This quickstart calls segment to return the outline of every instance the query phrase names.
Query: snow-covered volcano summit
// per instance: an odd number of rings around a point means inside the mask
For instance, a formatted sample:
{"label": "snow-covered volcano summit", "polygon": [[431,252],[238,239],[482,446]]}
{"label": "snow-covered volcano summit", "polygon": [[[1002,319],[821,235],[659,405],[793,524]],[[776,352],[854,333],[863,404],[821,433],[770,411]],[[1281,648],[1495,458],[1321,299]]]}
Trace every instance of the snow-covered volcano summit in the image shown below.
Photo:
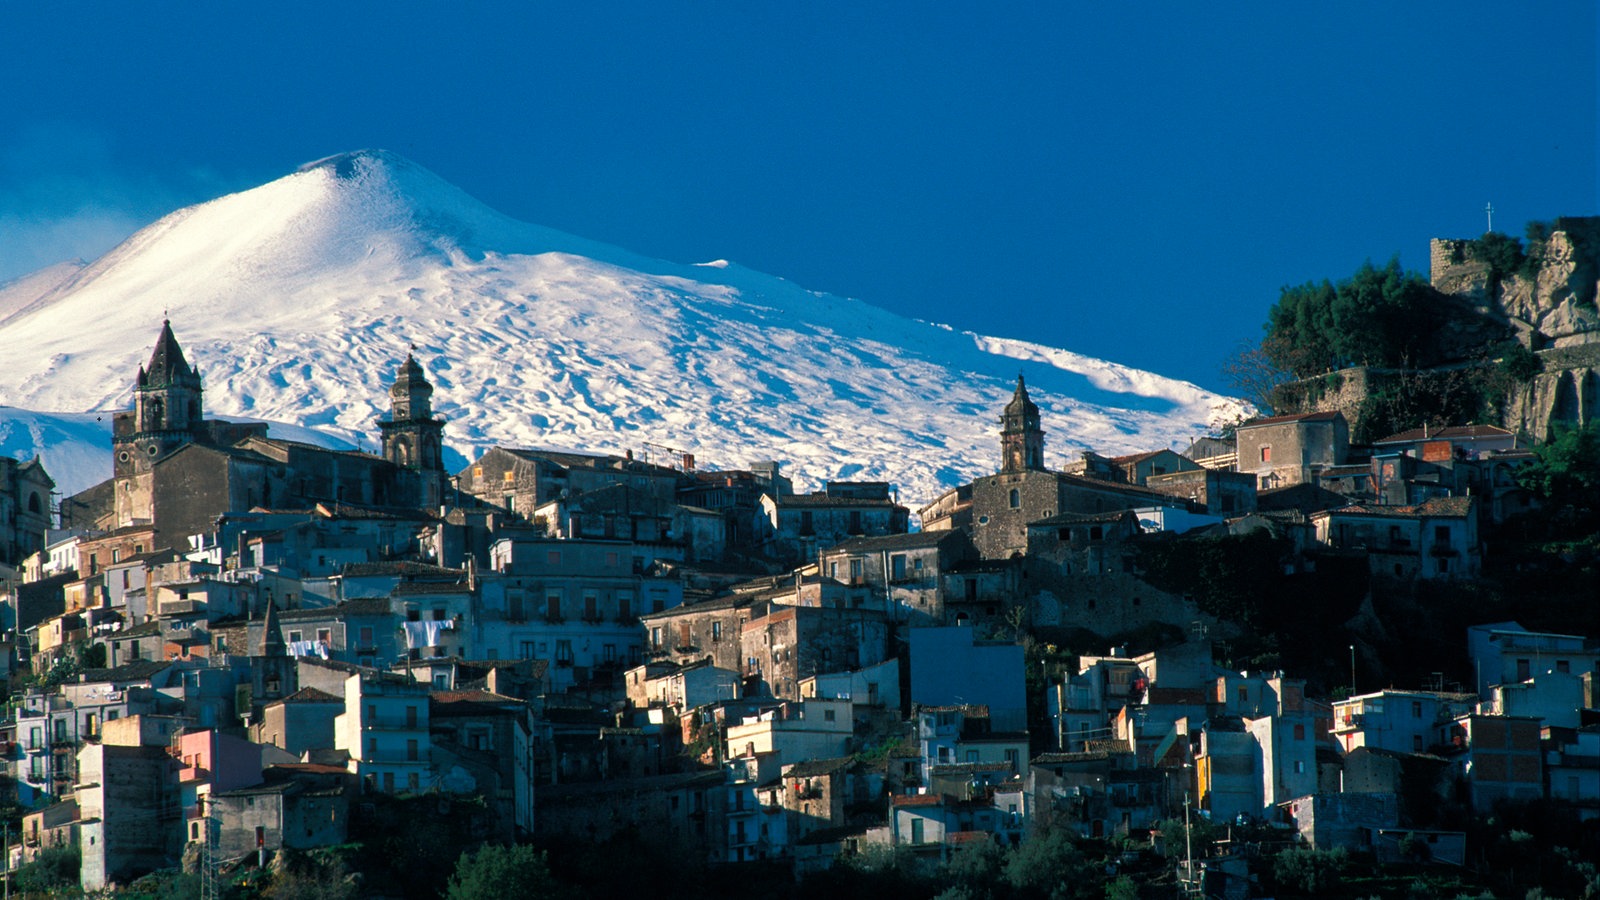
{"label": "snow-covered volcano summit", "polygon": [[[80,412],[120,409],[165,315],[205,380],[207,411],[317,426],[370,447],[395,367],[411,347],[437,387],[435,406],[450,419],[446,438],[464,458],[494,444],[621,451],[655,443],[694,452],[704,465],[723,467],[776,458],[803,484],[838,477],[894,480],[913,504],[998,465],[997,415],[1022,369],[1051,434],[1046,463],[1059,465],[1082,449],[1124,453],[1187,442],[1236,404],[1190,384],[1039,345],[956,332],[728,264],[682,265],[658,261],[502,216],[414,163],[380,150],[323,159],[266,185],[171,213],[86,267],[58,266],[0,288],[0,339],[10,352],[10,377],[0,383],[0,403],[32,409]],[[90,484],[109,474],[109,440],[105,473],[54,473],[65,487]]]}

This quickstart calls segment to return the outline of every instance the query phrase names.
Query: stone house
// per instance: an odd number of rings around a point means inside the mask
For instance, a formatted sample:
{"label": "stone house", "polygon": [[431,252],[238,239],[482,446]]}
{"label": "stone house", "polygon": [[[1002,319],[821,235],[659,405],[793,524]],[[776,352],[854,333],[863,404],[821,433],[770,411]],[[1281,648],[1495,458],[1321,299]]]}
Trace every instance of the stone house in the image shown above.
{"label": "stone house", "polygon": [[737,723],[729,722],[726,728],[726,758],[777,752],[782,764],[843,756],[850,752],[853,733],[853,709],[850,700],[813,698],[800,701],[786,702],[752,716],[745,716]]}
{"label": "stone house", "polygon": [[482,795],[494,810],[502,832],[509,836],[531,835],[534,827],[533,797],[535,757],[539,751],[529,703],[518,699],[481,690],[436,691],[429,695],[429,724],[434,760],[429,785],[454,793],[474,793]]}
{"label": "stone house", "polygon": [[[1007,618],[1018,607],[1029,603],[1021,585],[1027,574],[1026,559],[1008,559],[1002,560],[974,558],[957,562],[941,574],[940,581],[943,609],[943,621],[931,624],[970,626],[992,630],[1011,628],[1011,622]],[[1039,622],[1034,616],[1030,607],[1029,614],[1032,621]]]}
{"label": "stone house", "polygon": [[65,799],[23,816],[21,840],[22,846],[21,859],[23,863],[31,862],[44,850],[77,846],[79,809],[75,799]]}
{"label": "stone house", "polygon": [[79,844],[81,856],[81,885],[85,891],[99,890],[115,883],[125,884],[151,871],[176,865],[183,839],[181,812],[177,799],[178,761],[172,758],[165,747],[116,745],[88,743],[79,751],[76,796],[80,809]]}
{"label": "stone house", "polygon": [[823,491],[806,494],[762,495],[756,540],[764,554],[777,560],[798,563],[816,559],[819,553],[853,538],[905,534],[909,523],[909,511],[892,498],[888,483],[829,481]]}
{"label": "stone house", "polygon": [[350,802],[356,791],[353,775],[340,767],[305,763],[291,763],[268,766],[258,784],[212,793],[210,811],[216,821],[214,838],[219,856],[234,858],[255,853],[273,854],[281,850],[306,850],[340,844],[349,840]]}
{"label": "stone house", "polygon": [[1590,725],[1579,729],[1546,728],[1544,745],[1546,749],[1545,773],[1549,797],[1553,800],[1570,803],[1576,810],[1581,821],[1592,822],[1600,818],[1600,807],[1594,800],[1600,797],[1600,726]]}
{"label": "stone house", "polygon": [[1263,768],[1258,757],[1260,748],[1256,739],[1238,716],[1213,716],[1190,735],[1193,749],[1195,786],[1194,802],[1195,808],[1207,811],[1213,821],[1228,822],[1240,815],[1259,816],[1263,810]]}
{"label": "stone house", "polygon": [[344,681],[344,711],[334,718],[334,748],[349,753],[349,770],[359,776],[367,789],[392,793],[421,790],[431,767],[428,688],[400,677],[370,672],[350,674]]}
{"label": "stone house", "polygon": [[851,797],[850,771],[854,764],[853,758],[847,757],[807,760],[782,766],[780,801],[788,813],[788,834],[791,840],[802,839],[815,832],[845,824],[847,808]]}
{"label": "stone house", "polygon": [[744,624],[750,621],[756,598],[753,593],[733,593],[656,612],[647,612],[640,617],[646,636],[646,646],[653,659],[660,659],[683,665],[707,659],[717,668],[744,673],[747,666],[740,639]]}
{"label": "stone house", "polygon": [[1285,808],[1306,846],[1318,850],[1330,850],[1341,847],[1352,851],[1371,850],[1376,845],[1380,831],[1396,827],[1399,823],[1398,799],[1393,794],[1316,793],[1291,800]]}
{"label": "stone house", "polygon": [[249,725],[250,739],[259,744],[277,746],[298,759],[308,750],[329,749],[335,747],[335,719],[345,711],[342,697],[311,687],[305,687],[287,696],[265,704],[258,720]]}
{"label": "stone house", "polygon": [[1333,702],[1332,736],[1346,754],[1360,747],[1371,747],[1388,751],[1413,753],[1436,750],[1450,744],[1449,727],[1456,717],[1473,709],[1477,701],[1476,695],[1389,689]]}
{"label": "stone house", "polygon": [[756,526],[761,496],[766,495],[781,498],[793,493],[792,484],[788,478],[779,474],[779,464],[775,462],[755,463],[749,470],[692,470],[682,473],[677,492],[677,502],[685,506],[708,510],[721,516],[724,521],[724,534],[728,546],[742,550],[755,546]]}
{"label": "stone house", "polygon": [[874,601],[871,605],[886,611],[894,621],[912,624],[946,624],[944,575],[961,562],[976,558],[977,554],[969,536],[963,531],[948,530],[850,539],[822,553],[821,568],[828,578],[865,591]]}
{"label": "stone house", "polygon": [[1344,465],[1348,457],[1350,442],[1348,422],[1340,412],[1332,411],[1266,417],[1245,423],[1236,428],[1237,471],[1255,476],[1260,490],[1314,482],[1314,474],[1323,467]]}
{"label": "stone house", "polygon": [[801,698],[848,698],[852,700],[858,717],[874,709],[880,709],[895,713],[901,709],[900,673],[900,660],[891,657],[883,662],[852,671],[821,674],[800,680],[799,691]]}
{"label": "stone house", "polygon": [[627,830],[636,830],[643,834],[674,835],[688,843],[692,851],[708,861],[723,861],[726,851],[726,799],[723,771],[717,770],[542,786],[539,792],[536,837],[562,836],[601,843]]}
{"label": "stone house", "polygon": [[948,490],[933,501],[917,510],[922,531],[957,530],[970,530],[973,523],[972,514],[972,485],[968,483]]}
{"label": "stone house", "polygon": [[680,474],[676,469],[635,460],[631,452],[622,457],[566,451],[523,449],[496,447],[459,472],[455,479],[457,491],[531,522],[536,509],[563,496],[573,497],[616,485],[626,485],[642,492],[663,506],[674,503]]}
{"label": "stone house", "polygon": [[759,682],[764,694],[791,700],[800,699],[799,681],[821,674],[848,671],[877,664],[886,658],[889,626],[883,613],[875,609],[798,606],[785,606],[773,603],[758,603],[750,608],[750,619],[741,626],[739,637],[744,677]]}
{"label": "stone house", "polygon": [[1398,578],[1445,579],[1476,576],[1481,569],[1481,545],[1479,540],[1477,501],[1473,496],[1434,498],[1416,506],[1394,507],[1351,506],[1312,513],[1310,519],[1317,541],[1336,550],[1364,549],[1374,574]]}
{"label": "stone house", "polygon": [[1202,466],[1168,448],[1109,458],[1109,462],[1120,475],[1119,480],[1132,485],[1145,486],[1150,478],[1177,473],[1199,471]]}
{"label": "stone house", "polygon": [[676,710],[680,713],[722,700],[739,698],[743,680],[738,671],[716,667],[707,658],[697,662],[682,666],[666,661],[650,662],[627,671],[624,675],[624,685],[629,704],[639,709],[657,706]]}
{"label": "stone house", "polygon": [[945,796],[934,793],[892,796],[890,807],[890,830],[892,843],[896,846],[907,846],[914,850],[927,847],[943,847],[948,836],[960,830],[954,819],[953,803],[947,804]]}
{"label": "stone house", "polygon": [[1142,485],[1164,494],[1185,499],[1211,515],[1233,517],[1254,512],[1257,507],[1257,480],[1252,474],[1208,468],[1191,469],[1149,476]]}
{"label": "stone house", "polygon": [[778,859],[789,855],[792,849],[788,829],[788,813],[778,800],[782,792],[776,753],[731,758],[724,763],[726,778],[726,797],[724,804],[727,829],[726,859],[731,862]]}
{"label": "stone house", "polygon": [[1003,765],[1006,777],[1026,777],[1029,738],[1026,730],[1008,731],[996,730],[987,707],[971,704],[951,706],[918,706],[915,712],[918,745],[921,758],[921,779],[923,784],[932,786],[934,772],[942,765]]}
{"label": "stone house", "polygon": [[1600,672],[1600,652],[1583,635],[1531,632],[1514,621],[1468,627],[1468,655],[1477,674],[1476,691],[1481,696],[1489,696],[1493,685],[1521,683],[1545,671],[1578,675],[1588,672]]}
{"label": "stone house", "polygon": [[557,689],[588,680],[608,680],[643,660],[647,634],[640,622],[640,613],[663,613],[682,604],[683,582],[660,569],[637,564],[637,545],[623,541],[581,540],[531,540],[504,538],[491,547],[491,574],[482,579],[482,602],[475,619],[475,656],[484,659],[551,659],[555,668],[553,681]]}

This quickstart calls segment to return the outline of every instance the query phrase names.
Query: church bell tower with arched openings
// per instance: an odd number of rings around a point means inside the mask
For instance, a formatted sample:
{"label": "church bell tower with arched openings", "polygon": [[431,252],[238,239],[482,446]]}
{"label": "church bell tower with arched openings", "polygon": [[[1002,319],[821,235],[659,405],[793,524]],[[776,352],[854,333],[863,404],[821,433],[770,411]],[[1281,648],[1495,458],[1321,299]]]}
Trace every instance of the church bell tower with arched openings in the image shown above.
{"label": "church bell tower with arched openings", "polygon": [[140,368],[136,377],[133,412],[119,414],[113,419],[114,473],[117,477],[146,474],[157,460],[200,437],[204,430],[201,376],[187,361],[168,321],[164,322],[148,365]]}
{"label": "church bell tower with arched openings", "polygon": [[1038,408],[1030,399],[1025,386],[1023,377],[1019,374],[1013,398],[1004,409],[1001,418],[1002,472],[1013,472],[1044,469],[1043,455],[1044,433],[1041,426]]}
{"label": "church bell tower with arched openings", "polygon": [[434,416],[431,406],[433,388],[413,354],[409,353],[400,367],[390,391],[391,416],[377,421],[382,437],[382,456],[400,469],[420,474],[424,483],[422,505],[434,505],[442,491],[444,472],[442,457],[442,440],[443,418]]}

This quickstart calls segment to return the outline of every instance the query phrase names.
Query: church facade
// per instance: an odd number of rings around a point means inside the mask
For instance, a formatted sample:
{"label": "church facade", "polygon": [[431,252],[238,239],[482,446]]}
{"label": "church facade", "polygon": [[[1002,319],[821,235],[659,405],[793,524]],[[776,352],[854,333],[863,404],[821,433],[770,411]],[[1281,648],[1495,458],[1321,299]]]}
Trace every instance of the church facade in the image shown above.
{"label": "church facade", "polygon": [[155,548],[185,549],[190,536],[211,531],[218,516],[256,509],[304,509],[319,505],[384,508],[437,508],[448,482],[441,451],[443,421],[431,413],[432,386],[410,354],[400,367],[390,392],[391,416],[376,423],[381,434],[382,456],[271,438],[265,423],[238,423],[204,418],[202,378],[185,357],[169,323],[164,322],[149,362],[135,375],[134,408],[113,416],[114,466],[109,492],[103,484],[72,498],[78,524],[105,529],[155,527]]}

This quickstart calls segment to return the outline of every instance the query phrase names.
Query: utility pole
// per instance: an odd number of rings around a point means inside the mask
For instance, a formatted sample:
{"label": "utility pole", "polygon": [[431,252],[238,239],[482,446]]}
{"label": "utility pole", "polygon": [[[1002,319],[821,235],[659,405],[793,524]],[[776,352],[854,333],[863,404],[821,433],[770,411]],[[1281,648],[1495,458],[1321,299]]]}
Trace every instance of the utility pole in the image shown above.
{"label": "utility pole", "polygon": [[199,809],[203,834],[200,857],[201,893],[201,900],[220,900],[222,893],[219,876],[219,868],[216,856],[218,849],[216,845],[208,795],[199,799]]}
{"label": "utility pole", "polygon": [[1186,856],[1184,892],[1185,896],[1193,894],[1193,870],[1192,841],[1190,821],[1190,791],[1186,785],[1184,803]]}

